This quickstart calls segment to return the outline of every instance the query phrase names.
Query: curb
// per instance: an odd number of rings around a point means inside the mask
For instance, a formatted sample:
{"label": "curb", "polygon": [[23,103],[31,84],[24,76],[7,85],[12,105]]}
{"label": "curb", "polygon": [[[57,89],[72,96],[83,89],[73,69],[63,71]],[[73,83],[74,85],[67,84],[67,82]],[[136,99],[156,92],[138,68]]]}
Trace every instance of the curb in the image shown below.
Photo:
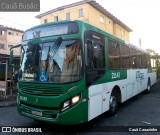
{"label": "curb", "polygon": [[3,101],[3,103],[0,103],[0,108],[5,107],[9,107],[16,106],[16,101],[9,101],[7,102]]}

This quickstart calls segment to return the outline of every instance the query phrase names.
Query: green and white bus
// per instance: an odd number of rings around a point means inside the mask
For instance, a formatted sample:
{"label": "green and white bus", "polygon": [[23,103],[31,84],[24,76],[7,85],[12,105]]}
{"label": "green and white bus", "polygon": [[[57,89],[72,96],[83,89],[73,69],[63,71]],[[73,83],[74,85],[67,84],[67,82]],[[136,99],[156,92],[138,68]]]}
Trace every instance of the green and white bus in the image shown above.
{"label": "green and white bus", "polygon": [[[27,30],[24,34],[22,44],[20,45],[22,51],[21,62],[17,87],[18,87],[17,108],[19,114],[39,121],[43,121],[58,124],[77,124],[87,122],[107,111],[113,116],[116,112],[118,103],[122,103],[143,91],[150,92],[152,85],[156,83],[156,72],[151,68],[150,55],[144,50],[128,43],[96,27],[82,21],[77,20],[75,21],[64,21],[42,24]],[[15,47],[11,49],[11,63],[13,60],[12,53]]]}

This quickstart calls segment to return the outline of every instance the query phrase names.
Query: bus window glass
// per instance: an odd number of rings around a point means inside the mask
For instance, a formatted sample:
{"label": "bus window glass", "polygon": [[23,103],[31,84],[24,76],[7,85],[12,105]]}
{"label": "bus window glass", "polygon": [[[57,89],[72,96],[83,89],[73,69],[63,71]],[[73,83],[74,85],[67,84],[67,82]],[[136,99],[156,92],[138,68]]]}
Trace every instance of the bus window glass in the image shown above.
{"label": "bus window glass", "polygon": [[117,69],[121,68],[120,59],[120,45],[118,43],[111,40],[109,40],[108,47],[109,62],[109,68],[112,69]]}
{"label": "bus window glass", "polygon": [[85,35],[86,35],[86,39],[87,55],[87,68],[90,70],[101,70],[105,69],[105,58],[104,43],[104,36],[96,32],[92,31],[87,31]]}
{"label": "bus window glass", "polygon": [[131,48],[130,49],[130,62],[131,68],[137,68],[137,51],[135,49]]}
{"label": "bus window glass", "polygon": [[149,54],[147,54],[147,67],[150,68],[151,68],[151,59]]}
{"label": "bus window glass", "polygon": [[142,56],[142,52],[138,50],[137,51],[137,67],[139,68],[143,68]]}
{"label": "bus window glass", "polygon": [[126,69],[130,67],[129,63],[130,63],[129,51],[129,47],[125,45],[121,45],[121,52],[122,64],[122,68],[126,68]]}
{"label": "bus window glass", "polygon": [[146,68],[147,68],[147,57],[146,53],[143,53],[143,67]]}
{"label": "bus window glass", "polygon": [[105,67],[105,59],[104,50],[104,46],[101,45],[97,43],[95,43],[93,47],[93,64],[94,62],[93,66],[94,64],[94,69],[104,69]]}
{"label": "bus window glass", "polygon": [[151,66],[152,68],[156,68],[156,60],[152,58],[151,59]]}
{"label": "bus window glass", "polygon": [[87,45],[88,46],[87,49],[87,60],[88,64],[86,65],[88,65],[88,69],[93,70],[97,70],[104,69],[105,67],[105,57],[104,50],[104,46],[101,45],[97,43],[93,43],[92,45],[92,42],[88,42]]}

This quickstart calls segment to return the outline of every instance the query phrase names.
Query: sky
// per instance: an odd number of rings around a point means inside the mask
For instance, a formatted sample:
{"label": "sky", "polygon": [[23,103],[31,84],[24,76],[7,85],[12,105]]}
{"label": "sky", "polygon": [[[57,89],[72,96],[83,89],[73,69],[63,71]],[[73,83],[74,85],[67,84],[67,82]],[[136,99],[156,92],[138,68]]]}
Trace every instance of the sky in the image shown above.
{"label": "sky", "polygon": [[[148,49],[149,48],[154,50],[158,53],[160,54],[160,44],[159,40],[160,32],[160,15],[159,0],[96,0],[96,2],[103,6],[105,9],[111,13],[129,27],[134,31],[130,33],[130,43],[134,44],[138,46],[139,44],[139,39],[141,39],[141,44],[142,48]],[[80,1],[82,0],[60,0],[56,1],[52,0],[40,0],[40,12],[0,12],[0,24],[3,25],[23,30],[25,30],[33,26],[40,24],[39,20],[35,18],[35,16],[50,10],[58,7],[76,2]]]}

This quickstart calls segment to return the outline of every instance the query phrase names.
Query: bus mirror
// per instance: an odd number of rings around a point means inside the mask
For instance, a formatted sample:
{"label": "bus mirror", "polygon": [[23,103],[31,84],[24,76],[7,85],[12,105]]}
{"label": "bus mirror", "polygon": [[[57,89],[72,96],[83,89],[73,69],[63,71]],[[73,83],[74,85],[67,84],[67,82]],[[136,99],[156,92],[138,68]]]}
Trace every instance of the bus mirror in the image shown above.
{"label": "bus mirror", "polygon": [[14,57],[13,54],[13,50],[10,50],[10,62],[9,60],[10,65],[12,65]]}
{"label": "bus mirror", "polygon": [[13,60],[14,62],[14,52],[15,51],[11,50],[10,51],[9,64],[13,66],[14,68]]}
{"label": "bus mirror", "polygon": [[20,47],[22,45],[20,44],[15,46],[14,46],[10,48],[10,59],[9,64],[15,68],[18,68],[18,70],[20,66],[19,65],[15,65],[15,60],[16,62],[14,55],[14,49]]}

